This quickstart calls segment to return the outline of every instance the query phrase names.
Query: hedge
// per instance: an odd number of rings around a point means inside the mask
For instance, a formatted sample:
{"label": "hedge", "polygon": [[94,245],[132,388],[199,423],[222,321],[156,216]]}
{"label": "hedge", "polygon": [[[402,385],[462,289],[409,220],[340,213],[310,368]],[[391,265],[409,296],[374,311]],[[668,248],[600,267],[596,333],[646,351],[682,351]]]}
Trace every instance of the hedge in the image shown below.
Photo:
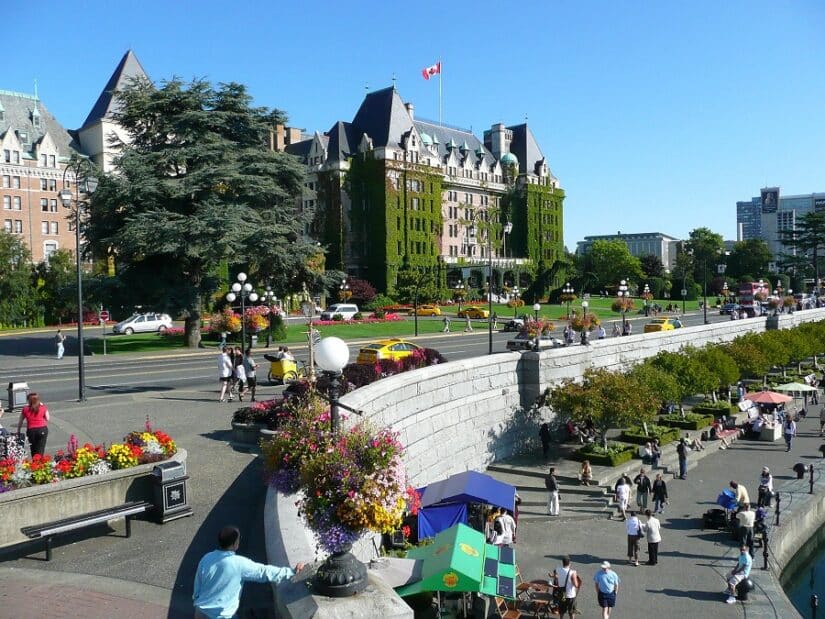
{"label": "hedge", "polygon": [[700,404],[696,405],[691,408],[691,413],[706,416],[713,416],[714,419],[723,415],[728,416],[736,414],[739,411],[737,407],[730,405],[726,402],[721,402],[715,403],[709,402],[705,402]]}
{"label": "hedge", "polygon": [[678,414],[664,415],[660,417],[660,424],[685,430],[699,430],[712,424],[715,420],[715,415],[700,415],[693,413],[687,413],[684,418]]}
{"label": "hedge", "polygon": [[631,443],[639,445],[644,444],[658,438],[661,446],[663,446],[671,442],[678,440],[680,432],[678,428],[667,426],[661,426],[648,424],[648,434],[644,434],[644,428],[641,426],[634,427],[624,430],[621,435],[621,440],[627,443]]}
{"label": "hedge", "polygon": [[603,450],[600,444],[592,443],[588,444],[574,452],[573,459],[580,461],[587,460],[593,465],[606,466],[614,467],[629,461],[632,459],[637,450],[637,446],[624,443],[609,442],[608,445],[608,454],[596,453]]}

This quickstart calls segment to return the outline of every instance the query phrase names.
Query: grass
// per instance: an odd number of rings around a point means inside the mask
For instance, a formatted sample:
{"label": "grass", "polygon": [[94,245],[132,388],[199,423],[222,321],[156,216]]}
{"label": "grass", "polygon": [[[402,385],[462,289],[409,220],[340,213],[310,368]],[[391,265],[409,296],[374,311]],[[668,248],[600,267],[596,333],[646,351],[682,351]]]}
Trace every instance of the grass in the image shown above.
{"label": "grass", "polygon": [[[166,351],[174,349],[184,349],[183,337],[163,337],[155,333],[146,333],[130,335],[106,335],[105,340],[107,354],[116,354],[142,352]],[[90,337],[83,338],[90,350],[95,354],[103,354],[103,337]]]}

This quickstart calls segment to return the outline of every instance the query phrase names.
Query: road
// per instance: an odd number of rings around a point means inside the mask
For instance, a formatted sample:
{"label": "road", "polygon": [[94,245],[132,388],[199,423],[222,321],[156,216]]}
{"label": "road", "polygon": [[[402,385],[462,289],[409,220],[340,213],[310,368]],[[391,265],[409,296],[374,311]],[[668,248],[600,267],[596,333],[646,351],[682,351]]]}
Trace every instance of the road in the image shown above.
{"label": "road", "polygon": [[[177,389],[202,389],[216,386],[216,348],[187,352],[138,354],[86,357],[86,371],[87,399],[100,401],[147,392],[167,392]],[[78,395],[77,380],[76,341],[68,331],[67,354],[60,362],[53,357],[53,331],[0,337],[0,383],[23,381],[53,402],[76,400]],[[438,349],[449,361],[484,355],[488,353],[488,331],[476,320],[473,333],[463,333],[463,321],[453,321],[453,332],[449,334],[433,334],[411,339],[423,346]],[[493,352],[505,352],[505,342],[516,334],[497,331],[493,333]],[[701,311],[686,314],[684,320],[685,326],[701,324],[703,320]],[[279,392],[281,387],[268,385],[264,378],[259,393],[262,398]],[[633,333],[639,333],[649,318],[634,317],[629,319],[633,324]],[[291,346],[299,360],[307,360],[308,354],[306,346]],[[349,342],[352,361],[357,355],[358,349],[366,340]],[[730,319],[715,312],[707,314],[711,323]],[[258,353],[265,377],[267,362],[261,357],[266,349],[260,348]],[[556,321],[556,331],[560,331],[564,324]],[[441,320],[437,318],[420,318],[420,320]]]}

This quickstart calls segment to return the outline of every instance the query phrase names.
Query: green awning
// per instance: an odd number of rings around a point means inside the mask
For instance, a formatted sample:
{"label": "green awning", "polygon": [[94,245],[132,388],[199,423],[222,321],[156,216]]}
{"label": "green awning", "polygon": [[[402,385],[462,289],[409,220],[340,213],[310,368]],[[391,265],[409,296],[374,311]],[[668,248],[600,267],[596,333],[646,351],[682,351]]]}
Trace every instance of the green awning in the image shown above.
{"label": "green awning", "polygon": [[515,597],[516,579],[515,551],[510,547],[500,547],[485,543],[484,534],[463,524],[458,524],[436,535],[432,544],[415,548],[408,552],[407,558],[421,561],[421,581],[396,588],[397,593],[403,597],[425,591],[478,592],[493,596],[499,596],[511,599]]}

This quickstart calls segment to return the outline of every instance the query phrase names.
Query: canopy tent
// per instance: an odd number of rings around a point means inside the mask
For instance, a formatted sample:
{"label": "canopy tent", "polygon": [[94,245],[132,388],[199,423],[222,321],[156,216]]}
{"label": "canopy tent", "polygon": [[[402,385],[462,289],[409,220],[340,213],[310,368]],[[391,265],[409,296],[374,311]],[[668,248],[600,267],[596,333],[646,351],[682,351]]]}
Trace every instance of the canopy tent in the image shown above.
{"label": "canopy tent", "polygon": [[793,398],[789,396],[771,391],[762,391],[760,392],[749,393],[744,396],[744,398],[762,404],[776,404],[785,403],[793,401]]}
{"label": "canopy tent", "polygon": [[816,388],[803,383],[793,382],[775,387],[775,391],[787,392],[796,393],[798,392],[803,393],[808,392],[812,392],[817,390]]}
{"label": "canopy tent", "polygon": [[515,550],[507,546],[499,547],[485,543],[483,534],[463,524],[458,524],[437,534],[433,544],[414,548],[408,552],[408,558],[420,562],[421,579],[417,582],[396,588],[397,593],[403,597],[426,591],[477,592],[514,599],[516,590]]}
{"label": "canopy tent", "polygon": [[429,485],[422,491],[421,506],[418,516],[418,539],[432,537],[458,523],[468,524],[467,504],[488,504],[513,511],[515,507],[515,487],[499,481],[487,475],[473,471],[466,471]]}

